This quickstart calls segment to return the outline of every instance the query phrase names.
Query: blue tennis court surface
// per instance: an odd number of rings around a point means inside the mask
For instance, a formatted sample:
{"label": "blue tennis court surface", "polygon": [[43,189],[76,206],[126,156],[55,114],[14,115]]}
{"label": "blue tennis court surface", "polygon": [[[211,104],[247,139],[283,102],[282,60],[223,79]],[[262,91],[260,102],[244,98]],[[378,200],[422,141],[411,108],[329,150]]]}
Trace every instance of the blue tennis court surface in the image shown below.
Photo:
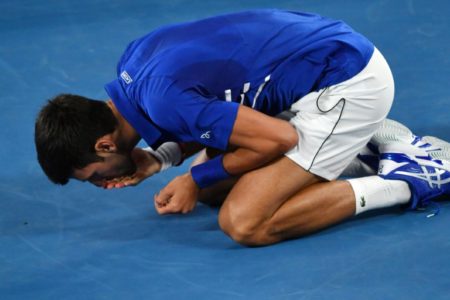
{"label": "blue tennis court surface", "polygon": [[128,42],[160,25],[253,8],[273,7],[312,12],[344,20],[375,43],[389,61],[396,80],[396,99],[390,117],[404,123],[420,135],[432,134],[450,141],[450,96],[448,90],[450,79],[450,2],[446,0],[351,1],[339,0],[280,1],[132,0],[84,0],[74,1],[2,0],[0,4],[0,117],[1,121],[0,134],[0,299],[450,299],[450,202],[443,202],[441,212],[437,217],[426,218],[426,213],[405,213],[396,208],[362,216],[308,237],[261,248],[246,248],[235,243],[221,232],[217,223],[217,209],[199,205],[193,213],[185,216],[157,216],[151,199],[172,177],[187,170],[187,164],[158,175],[135,188],[107,191],[77,182],[61,187],[50,184],[37,164],[33,140],[35,116],[45,100],[59,93],[76,93],[99,99],[107,99],[102,86],[114,78],[116,62]]}

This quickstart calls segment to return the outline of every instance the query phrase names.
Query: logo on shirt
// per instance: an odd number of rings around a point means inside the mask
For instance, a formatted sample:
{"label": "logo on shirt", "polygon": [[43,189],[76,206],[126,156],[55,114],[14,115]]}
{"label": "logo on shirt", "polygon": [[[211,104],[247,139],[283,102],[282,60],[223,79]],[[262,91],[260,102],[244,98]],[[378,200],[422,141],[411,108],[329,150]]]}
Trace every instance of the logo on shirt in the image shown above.
{"label": "logo on shirt", "polygon": [[211,136],[210,135],[211,131],[207,131],[201,135],[200,138],[203,139],[210,139]]}
{"label": "logo on shirt", "polygon": [[126,84],[130,84],[133,81],[129,74],[125,71],[123,71],[120,75],[120,77],[124,80]]}

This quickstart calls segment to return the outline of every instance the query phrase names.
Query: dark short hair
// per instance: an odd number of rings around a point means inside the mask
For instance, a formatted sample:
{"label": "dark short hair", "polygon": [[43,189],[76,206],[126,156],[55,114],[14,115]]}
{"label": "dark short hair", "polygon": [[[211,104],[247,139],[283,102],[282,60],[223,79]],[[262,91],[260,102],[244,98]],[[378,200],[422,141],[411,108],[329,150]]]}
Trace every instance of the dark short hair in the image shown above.
{"label": "dark short hair", "polygon": [[48,102],[41,110],[36,120],[35,127],[35,144],[37,152],[37,158],[43,170],[49,179],[54,183],[63,185],[67,183],[75,168],[82,168],[93,162],[101,161],[103,159],[96,154],[95,147],[96,140],[101,137],[114,131],[118,123],[112,111],[104,101],[92,100],[81,96],[68,94],[61,94],[48,101]]}

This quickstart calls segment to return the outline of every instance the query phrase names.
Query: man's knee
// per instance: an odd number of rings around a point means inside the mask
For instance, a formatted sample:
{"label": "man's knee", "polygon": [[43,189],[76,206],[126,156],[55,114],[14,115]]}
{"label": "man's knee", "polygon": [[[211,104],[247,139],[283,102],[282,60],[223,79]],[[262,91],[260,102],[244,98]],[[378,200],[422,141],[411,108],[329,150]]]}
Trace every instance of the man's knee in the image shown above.
{"label": "man's knee", "polygon": [[270,235],[270,230],[267,226],[268,222],[260,221],[250,216],[246,217],[242,215],[240,216],[233,215],[227,207],[223,207],[219,214],[219,224],[223,232],[225,233],[238,243],[247,246],[262,246],[271,244],[277,241],[274,237]]}

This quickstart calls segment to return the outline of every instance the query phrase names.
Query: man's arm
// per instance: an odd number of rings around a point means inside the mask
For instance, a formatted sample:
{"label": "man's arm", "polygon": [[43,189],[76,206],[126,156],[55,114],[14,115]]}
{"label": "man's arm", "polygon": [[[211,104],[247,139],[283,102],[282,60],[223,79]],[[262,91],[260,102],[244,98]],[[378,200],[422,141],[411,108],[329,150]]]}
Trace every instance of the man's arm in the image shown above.
{"label": "man's arm", "polygon": [[181,161],[171,162],[174,164],[176,163],[181,164],[183,160],[197,153],[206,147],[197,142],[189,142],[187,143],[176,143],[172,143],[171,147],[178,147],[172,151],[179,152],[175,154],[171,153],[167,153],[168,150],[163,151],[166,153],[164,157],[159,157],[162,155],[156,155],[154,151],[150,151],[146,149],[136,148],[132,150],[131,157],[136,166],[136,170],[134,174],[127,176],[112,179],[104,182],[102,187],[108,189],[117,188],[121,188],[129,186],[135,186],[144,180],[161,171],[163,163],[160,158],[165,158],[169,160],[174,159],[174,157],[181,157]]}
{"label": "man's arm", "polygon": [[237,105],[234,116],[233,121],[229,126],[229,133],[225,136],[217,136],[218,144],[232,146],[235,150],[219,156],[192,168],[190,173],[193,179],[199,188],[205,188],[230,177],[230,175],[239,175],[243,173],[259,167],[281,155],[296,145],[298,141],[298,137],[295,129],[287,122],[274,118],[268,116],[246,107]]}
{"label": "man's arm", "polygon": [[225,169],[229,174],[236,175],[246,172],[259,167],[268,162],[280,156],[295,146],[298,142],[298,136],[294,127],[288,122],[268,116],[245,106],[240,106],[238,112],[236,120],[228,143],[238,148],[232,152],[226,153],[223,158],[223,164]]}
{"label": "man's arm", "polygon": [[[295,146],[298,141],[298,136],[296,130],[287,122],[268,116],[246,107],[240,105],[229,141],[229,145],[237,147],[234,151],[225,153],[220,163],[225,172],[232,175],[238,175],[257,168],[274,159],[280,156]],[[198,180],[198,176],[192,174],[195,168],[203,165],[202,170],[203,175],[215,177],[217,173],[221,173],[220,169],[214,169],[213,165],[207,165],[212,160],[191,169],[191,172],[177,177],[172,181],[158,194],[154,196],[155,207],[159,214],[176,213],[186,213],[191,211],[195,206],[199,190],[202,185]],[[213,167],[205,172],[205,168]]]}

